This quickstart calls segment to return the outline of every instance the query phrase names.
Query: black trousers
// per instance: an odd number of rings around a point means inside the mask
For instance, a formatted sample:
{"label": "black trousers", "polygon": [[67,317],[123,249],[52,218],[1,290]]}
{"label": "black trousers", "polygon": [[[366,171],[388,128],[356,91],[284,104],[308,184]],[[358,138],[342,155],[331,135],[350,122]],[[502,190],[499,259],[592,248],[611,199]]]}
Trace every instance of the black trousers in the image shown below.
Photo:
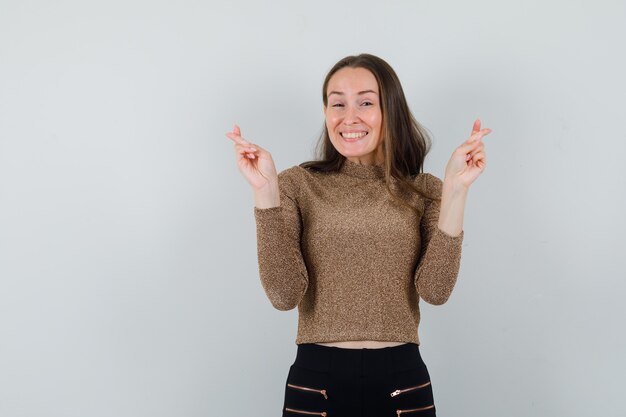
{"label": "black trousers", "polygon": [[327,417],[397,417],[401,416],[414,417],[435,416],[436,412],[429,373],[421,357],[418,344],[410,343],[391,347],[353,349],[307,343],[298,345],[295,361],[290,367],[286,382],[282,417],[322,416]]}

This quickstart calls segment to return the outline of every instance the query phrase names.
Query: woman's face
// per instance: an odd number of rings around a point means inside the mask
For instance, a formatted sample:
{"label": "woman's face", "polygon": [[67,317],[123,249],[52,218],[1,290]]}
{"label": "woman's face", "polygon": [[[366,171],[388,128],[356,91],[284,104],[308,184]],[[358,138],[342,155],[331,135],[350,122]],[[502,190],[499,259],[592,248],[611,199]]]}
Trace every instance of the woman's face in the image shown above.
{"label": "woman's face", "polygon": [[324,109],[326,127],[331,141],[337,151],[353,162],[364,164],[382,164],[384,160],[381,137],[382,114],[378,84],[373,74],[368,69],[345,67],[335,73],[329,81],[326,92],[327,98],[327,105]]}

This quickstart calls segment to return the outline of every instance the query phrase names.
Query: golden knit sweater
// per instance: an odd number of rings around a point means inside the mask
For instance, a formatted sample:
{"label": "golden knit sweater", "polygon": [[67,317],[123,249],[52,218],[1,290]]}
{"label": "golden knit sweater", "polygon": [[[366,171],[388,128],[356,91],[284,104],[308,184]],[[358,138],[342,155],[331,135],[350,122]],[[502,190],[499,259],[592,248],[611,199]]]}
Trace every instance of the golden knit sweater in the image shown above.
{"label": "golden knit sweater", "polygon": [[[357,164],[346,159],[338,172],[324,173],[306,169],[297,165],[278,173],[280,206],[266,208],[253,207],[256,224],[258,264],[262,287],[273,306],[280,311],[291,310],[297,306],[299,311],[296,344],[322,342],[361,340],[408,342],[419,344],[418,327],[420,319],[419,298],[431,304],[442,304],[448,299],[455,284],[460,266],[463,231],[457,236],[449,235],[438,228],[440,204],[415,193],[408,197],[411,204],[419,208],[421,215],[394,202],[385,187],[383,166]],[[413,182],[428,195],[441,196],[443,182],[431,173],[418,173]]]}

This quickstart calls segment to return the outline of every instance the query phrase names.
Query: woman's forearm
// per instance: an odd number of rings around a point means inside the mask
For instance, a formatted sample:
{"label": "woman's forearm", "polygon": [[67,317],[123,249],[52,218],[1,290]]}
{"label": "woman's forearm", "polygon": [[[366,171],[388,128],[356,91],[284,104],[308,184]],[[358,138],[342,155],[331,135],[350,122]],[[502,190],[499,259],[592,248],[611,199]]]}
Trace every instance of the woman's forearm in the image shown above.
{"label": "woman's forearm", "polygon": [[254,190],[254,196],[255,206],[262,209],[267,208],[275,207],[280,205],[280,196],[279,187],[277,182],[269,182],[268,185],[258,190]]}
{"label": "woman's forearm", "polygon": [[468,192],[468,188],[453,188],[452,185],[444,180],[442,194],[441,205],[438,224],[439,229],[451,236],[458,236],[463,229],[463,221],[465,205]]}

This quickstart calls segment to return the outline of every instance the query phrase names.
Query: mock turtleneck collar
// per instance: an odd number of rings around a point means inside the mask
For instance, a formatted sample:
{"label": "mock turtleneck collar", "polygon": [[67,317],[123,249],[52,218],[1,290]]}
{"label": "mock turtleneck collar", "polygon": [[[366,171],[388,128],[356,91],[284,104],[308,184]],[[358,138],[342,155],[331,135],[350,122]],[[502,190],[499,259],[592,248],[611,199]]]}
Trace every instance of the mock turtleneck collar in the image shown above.
{"label": "mock turtleneck collar", "polygon": [[366,179],[379,179],[384,178],[384,165],[370,165],[360,164],[353,162],[346,158],[340,167],[339,172],[351,176]]}

